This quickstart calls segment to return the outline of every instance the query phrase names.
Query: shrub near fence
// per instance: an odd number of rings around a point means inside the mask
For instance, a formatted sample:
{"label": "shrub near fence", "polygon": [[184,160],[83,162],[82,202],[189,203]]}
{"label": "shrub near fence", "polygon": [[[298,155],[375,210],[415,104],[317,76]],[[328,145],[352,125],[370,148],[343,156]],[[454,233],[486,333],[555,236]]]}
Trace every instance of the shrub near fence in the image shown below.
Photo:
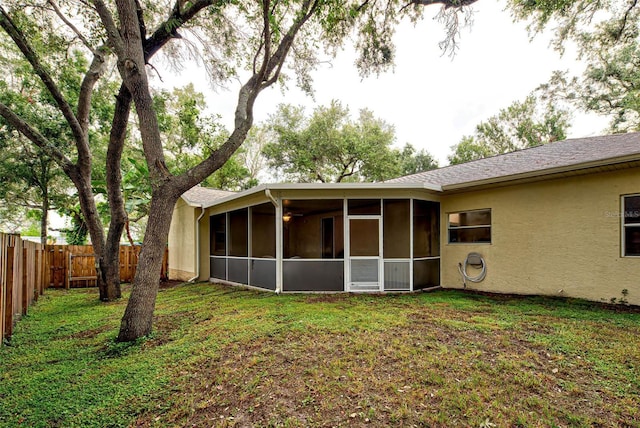
{"label": "shrub near fence", "polygon": [[46,273],[46,253],[44,245],[20,239],[19,235],[0,233],[0,338],[3,339],[11,336],[15,322],[27,313],[28,307],[32,305],[43,292],[47,284]]}

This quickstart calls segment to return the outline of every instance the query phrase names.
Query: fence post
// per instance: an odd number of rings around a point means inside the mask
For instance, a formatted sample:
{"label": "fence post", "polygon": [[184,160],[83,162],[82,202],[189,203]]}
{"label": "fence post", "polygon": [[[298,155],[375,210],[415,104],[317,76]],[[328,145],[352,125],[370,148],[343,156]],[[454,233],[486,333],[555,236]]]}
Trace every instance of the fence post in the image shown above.
{"label": "fence post", "polygon": [[14,307],[13,303],[14,267],[14,247],[6,247],[7,254],[6,261],[6,270],[5,309],[4,327],[5,325],[4,337],[10,337],[13,331],[13,317]]}
{"label": "fence post", "polygon": [[72,254],[69,250],[67,261],[68,259],[67,268],[67,269],[65,277],[65,289],[69,290],[70,286],[70,279],[72,272]]}
{"label": "fence post", "polygon": [[43,260],[42,255],[43,251],[41,247],[37,246],[35,252],[35,266],[36,278],[34,298],[37,303],[39,297],[43,292],[42,283],[43,285],[42,276],[43,270],[42,268],[43,264]]}
{"label": "fence post", "polygon": [[26,268],[28,255],[26,245],[22,251],[22,282],[21,287],[22,301],[21,314],[26,315],[28,306],[30,302],[29,289],[28,273]]}

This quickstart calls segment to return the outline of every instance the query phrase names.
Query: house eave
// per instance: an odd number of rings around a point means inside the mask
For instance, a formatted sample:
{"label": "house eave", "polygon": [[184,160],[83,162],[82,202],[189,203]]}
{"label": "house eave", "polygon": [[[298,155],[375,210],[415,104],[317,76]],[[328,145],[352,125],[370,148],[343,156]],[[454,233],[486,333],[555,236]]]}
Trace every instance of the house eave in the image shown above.
{"label": "house eave", "polygon": [[311,191],[318,190],[365,190],[369,189],[388,190],[400,190],[404,189],[409,190],[423,190],[428,192],[439,193],[443,192],[441,186],[428,183],[389,183],[384,182],[380,183],[280,183],[262,184],[247,190],[221,198],[208,204],[204,204],[203,208],[208,208],[235,200],[245,198],[268,191],[305,190]]}

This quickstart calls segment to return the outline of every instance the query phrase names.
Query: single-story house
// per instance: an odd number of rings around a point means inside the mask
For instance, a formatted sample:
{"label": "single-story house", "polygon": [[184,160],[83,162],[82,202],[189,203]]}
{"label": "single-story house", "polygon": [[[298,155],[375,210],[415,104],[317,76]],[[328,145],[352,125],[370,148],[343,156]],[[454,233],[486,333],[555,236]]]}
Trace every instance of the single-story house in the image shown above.
{"label": "single-story house", "polygon": [[218,281],[280,292],[407,292],[434,287],[475,289],[489,292],[567,296],[600,301],[621,301],[640,305],[640,133],[623,134],[567,140],[458,165],[449,166],[380,183],[296,183],[264,184],[242,192],[232,193],[196,187],[187,192],[176,205],[169,238],[169,274],[176,278]]}

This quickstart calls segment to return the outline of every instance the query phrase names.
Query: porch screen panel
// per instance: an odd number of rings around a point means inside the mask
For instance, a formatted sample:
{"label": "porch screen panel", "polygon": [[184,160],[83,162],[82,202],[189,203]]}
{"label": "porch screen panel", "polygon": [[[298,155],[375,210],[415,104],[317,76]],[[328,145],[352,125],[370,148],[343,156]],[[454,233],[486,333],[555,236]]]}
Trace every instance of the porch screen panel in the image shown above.
{"label": "porch screen panel", "polygon": [[348,215],[380,215],[380,199],[349,199],[347,203],[348,205]]}
{"label": "porch screen panel", "polygon": [[226,273],[226,258],[222,257],[210,257],[210,267],[211,277],[216,279],[227,280]]}
{"label": "porch screen panel", "polygon": [[440,285],[440,259],[431,259],[429,260],[417,260],[413,262],[414,290],[436,286]]}
{"label": "porch screen panel", "polygon": [[276,243],[275,208],[272,203],[268,203],[251,207],[251,256],[257,258],[276,258]]}
{"label": "porch screen panel", "polygon": [[394,290],[399,291],[407,291],[411,289],[410,280],[410,261],[384,261],[384,291],[390,291]]}
{"label": "porch screen panel", "polygon": [[228,268],[228,276],[227,280],[233,282],[241,284],[248,284],[248,259],[243,259],[227,258]]}
{"label": "porch screen panel", "polygon": [[385,259],[390,258],[395,258],[408,259],[410,256],[410,200],[384,200],[383,205],[384,209],[383,214],[383,255]]}
{"label": "porch screen panel", "polygon": [[225,256],[226,254],[226,214],[218,214],[210,217],[210,228],[211,232],[210,241],[210,255]]}
{"label": "porch screen panel", "polygon": [[378,219],[351,219],[349,227],[350,249],[350,256],[379,256],[379,224]]}
{"label": "porch screen panel", "polygon": [[440,204],[436,202],[414,200],[414,211],[413,215],[414,229],[414,236],[413,240],[414,250],[414,258],[432,257],[436,257],[440,255],[440,226],[439,218]]}
{"label": "porch screen panel", "polygon": [[283,260],[283,291],[344,291],[344,262],[340,260]]}
{"label": "porch screen panel", "polygon": [[334,223],[335,219],[332,217],[327,217],[321,219],[322,233],[322,259],[330,259],[335,257],[335,230]]}
{"label": "porch screen panel", "polygon": [[378,259],[351,259],[351,281],[355,283],[377,283],[379,276],[378,272],[379,268]]}
{"label": "porch screen panel", "polygon": [[[305,259],[344,258],[343,213],[343,199],[317,199],[315,200],[283,200],[283,258],[288,259]],[[333,218],[333,229],[323,228],[323,221],[326,225]],[[328,248],[333,251],[326,251],[325,244],[333,242],[334,248]]]}
{"label": "porch screen panel", "polygon": [[267,259],[252,259],[250,262],[250,285],[261,288],[272,290],[276,290],[276,261]]}
{"label": "porch screen panel", "polygon": [[244,257],[248,257],[248,209],[240,209],[229,213],[229,248],[228,255],[233,256]]}

